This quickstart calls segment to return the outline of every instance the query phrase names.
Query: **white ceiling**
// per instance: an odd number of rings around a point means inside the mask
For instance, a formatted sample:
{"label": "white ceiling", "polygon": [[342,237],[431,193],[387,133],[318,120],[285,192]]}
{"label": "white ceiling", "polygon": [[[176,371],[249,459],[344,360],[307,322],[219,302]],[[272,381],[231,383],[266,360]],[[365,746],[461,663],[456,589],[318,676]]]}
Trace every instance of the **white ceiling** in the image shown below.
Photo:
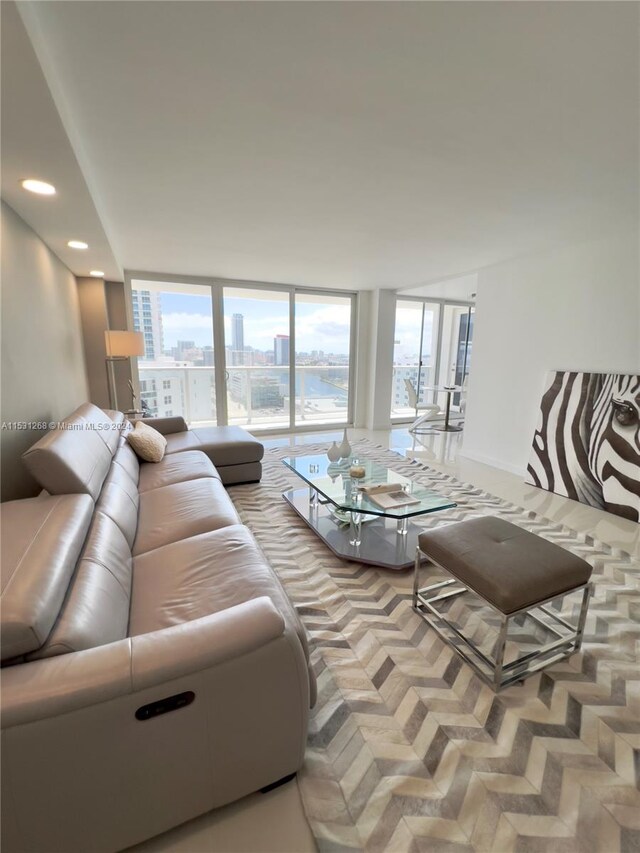
{"label": "white ceiling", "polygon": [[[2,24],[1,63],[2,67],[1,122],[2,197],[45,241],[69,268],[79,275],[87,275],[92,268],[104,271],[107,278],[119,280],[123,271],[114,256],[74,153],[21,20],[13,3],[1,2]],[[19,182],[28,176],[54,183],[58,193],[51,197],[36,196],[23,190]],[[87,251],[71,250],[66,244],[69,239],[80,239],[90,244]]]}
{"label": "white ceiling", "polygon": [[638,218],[638,4],[630,3],[101,2],[22,2],[20,9],[117,260],[126,269],[353,288],[408,287],[460,274],[555,243],[585,238],[614,223]]}
{"label": "white ceiling", "polygon": [[474,273],[457,277],[449,278],[443,281],[412,288],[403,289],[398,292],[399,296],[421,297],[441,299],[442,298],[455,300],[475,302],[478,288],[478,273]]}

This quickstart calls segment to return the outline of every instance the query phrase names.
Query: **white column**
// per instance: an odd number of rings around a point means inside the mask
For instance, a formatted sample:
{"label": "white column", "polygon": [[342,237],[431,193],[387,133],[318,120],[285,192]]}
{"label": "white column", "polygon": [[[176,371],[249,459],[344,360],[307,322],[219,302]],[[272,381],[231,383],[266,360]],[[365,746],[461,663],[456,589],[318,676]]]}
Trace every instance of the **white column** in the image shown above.
{"label": "white column", "polygon": [[394,337],[395,325],[396,291],[392,290],[376,290],[371,295],[369,364],[367,417],[366,426],[370,429],[389,429],[391,424],[390,413],[392,394]]}
{"label": "white column", "polygon": [[367,426],[370,386],[371,364],[371,313],[372,291],[359,291],[358,296],[355,336],[356,372],[351,374],[350,381],[355,393],[354,426],[362,428]]}

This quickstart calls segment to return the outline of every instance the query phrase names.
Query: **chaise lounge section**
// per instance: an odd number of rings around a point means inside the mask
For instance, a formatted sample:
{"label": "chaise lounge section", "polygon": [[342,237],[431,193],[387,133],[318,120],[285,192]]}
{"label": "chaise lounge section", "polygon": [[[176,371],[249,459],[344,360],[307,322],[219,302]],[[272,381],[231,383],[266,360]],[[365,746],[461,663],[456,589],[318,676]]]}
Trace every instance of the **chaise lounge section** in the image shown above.
{"label": "chaise lounge section", "polygon": [[[2,846],[4,851],[113,851],[128,846],[295,773],[303,762],[309,708],[315,700],[315,682],[309,666],[306,636],[293,606],[248,529],[241,523],[209,454],[219,453],[210,439],[207,454],[198,449],[175,450],[157,464],[140,462],[126,441],[127,424],[122,413],[106,413],[87,403],[27,451],[24,462],[45,490],[39,497],[2,504],[2,774],[3,794]],[[233,460],[228,467],[258,464]]]}
{"label": "chaise lounge section", "polygon": [[171,455],[191,450],[203,451],[217,468],[223,484],[228,485],[260,481],[262,472],[261,460],[264,454],[264,446],[243,429],[236,426],[189,428],[182,417],[143,419],[143,422],[151,426],[163,434],[167,441],[166,454]]}

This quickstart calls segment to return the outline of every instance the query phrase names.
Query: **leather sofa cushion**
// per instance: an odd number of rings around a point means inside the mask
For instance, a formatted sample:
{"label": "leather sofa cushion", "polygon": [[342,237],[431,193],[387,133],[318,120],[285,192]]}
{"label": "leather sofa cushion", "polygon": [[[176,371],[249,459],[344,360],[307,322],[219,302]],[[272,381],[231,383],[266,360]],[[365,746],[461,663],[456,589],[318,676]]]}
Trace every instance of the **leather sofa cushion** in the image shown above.
{"label": "leather sofa cushion", "polygon": [[225,427],[210,427],[196,428],[183,432],[167,435],[167,454],[179,452],[189,449],[203,450],[217,468],[229,465],[234,465],[260,461],[264,454],[264,446],[241,427],[227,426]]}
{"label": "leather sofa cushion", "polygon": [[135,557],[129,632],[133,636],[164,628],[222,611],[235,605],[263,596],[269,596],[289,626],[298,636],[308,658],[307,638],[297,614],[275,574],[262,554],[248,529],[241,524],[192,537]]}
{"label": "leather sofa cushion", "polygon": [[65,495],[61,496],[44,496],[0,504],[1,532],[1,552],[0,561],[2,589],[0,603],[1,625],[0,639],[3,661],[38,649],[46,640],[53,626],[63,601],[92,517],[93,503],[89,495]]}
{"label": "leather sofa cushion", "polygon": [[[28,469],[39,484],[51,494],[89,494],[95,502],[109,470],[114,452],[119,441],[119,432],[108,427],[115,424],[109,417],[94,406],[85,403],[63,421],[63,428],[51,430],[23,454],[23,459]],[[101,425],[106,429],[99,429]]]}
{"label": "leather sofa cushion", "polygon": [[192,430],[187,430],[182,432],[176,433],[164,434],[167,441],[166,454],[170,454],[190,450],[195,450],[200,449],[200,443]]}
{"label": "leather sofa cushion", "polygon": [[100,512],[96,511],[79,561],[57,621],[44,645],[28,658],[35,659],[91,648],[120,640],[127,636],[131,591],[132,560],[129,546],[123,534],[112,519]]}
{"label": "leather sofa cushion", "polygon": [[92,426],[98,433],[110,451],[111,457],[115,452],[125,424],[125,417],[123,413],[118,411],[105,411],[90,403],[85,403],[76,410],[75,414],[79,415],[87,424]]}
{"label": "leather sofa cushion", "polygon": [[118,465],[112,465],[111,470],[103,486],[96,508],[114,521],[125,537],[130,548],[132,547],[136,536],[138,523],[139,495],[137,487],[125,470]]}
{"label": "leather sofa cushion", "polygon": [[255,482],[259,482],[262,474],[262,466],[261,462],[252,462],[236,465],[230,465],[222,466],[219,472],[222,481],[225,486]]}
{"label": "leather sofa cushion", "polygon": [[204,477],[221,478],[210,459],[200,451],[187,451],[180,453],[165,455],[160,463],[142,463],[140,467],[140,474],[138,488],[141,493],[176,483],[185,482]]}
{"label": "leather sofa cushion", "polygon": [[188,425],[182,416],[171,416],[167,417],[150,417],[142,419],[143,423],[147,424],[155,429],[165,436],[169,434],[181,432],[188,430]]}
{"label": "leather sofa cushion", "polygon": [[419,545],[421,550],[484,599],[504,613],[508,614],[573,589],[587,582],[592,570],[588,563],[559,546],[502,519],[493,516],[452,524],[419,534]]}
{"label": "leather sofa cushion", "polygon": [[240,522],[232,503],[220,481],[212,477],[208,477],[181,483],[177,483],[142,493],[140,499],[138,531],[133,550],[134,556],[182,539]]}
{"label": "leather sofa cushion", "polygon": [[122,468],[128,475],[131,479],[133,483],[137,485],[139,481],[140,471],[140,461],[131,447],[123,437],[120,442],[119,446],[113,458],[114,463]]}

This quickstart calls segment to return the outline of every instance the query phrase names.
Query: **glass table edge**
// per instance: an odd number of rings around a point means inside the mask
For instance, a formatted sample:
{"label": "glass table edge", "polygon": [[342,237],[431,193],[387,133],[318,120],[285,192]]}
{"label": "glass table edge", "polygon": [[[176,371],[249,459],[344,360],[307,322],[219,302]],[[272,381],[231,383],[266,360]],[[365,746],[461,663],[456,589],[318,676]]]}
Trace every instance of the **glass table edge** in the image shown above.
{"label": "glass table edge", "polygon": [[[403,512],[401,507],[385,509],[381,507],[374,508],[358,506],[346,505],[342,502],[338,502],[336,498],[327,494],[313,482],[309,480],[298,470],[289,464],[286,459],[282,459],[283,464],[296,474],[307,487],[315,491],[335,507],[343,511],[366,515],[373,515],[400,520],[457,507],[455,502],[444,499],[442,505],[426,508],[412,505]],[[409,480],[405,475],[397,475]],[[288,489],[285,491],[295,491],[295,489]]]}

